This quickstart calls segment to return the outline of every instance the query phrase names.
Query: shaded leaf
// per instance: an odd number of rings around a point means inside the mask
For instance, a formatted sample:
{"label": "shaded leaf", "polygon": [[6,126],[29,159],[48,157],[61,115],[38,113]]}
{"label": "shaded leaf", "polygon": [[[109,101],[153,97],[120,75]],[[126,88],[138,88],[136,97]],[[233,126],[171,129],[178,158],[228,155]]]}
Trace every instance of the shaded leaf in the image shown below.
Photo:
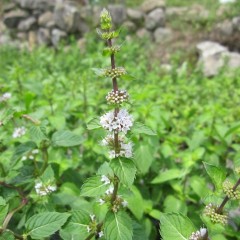
{"label": "shaded leaf", "polygon": [[42,239],[51,235],[60,229],[62,225],[66,222],[70,215],[70,214],[65,213],[51,212],[44,212],[46,213],[41,213],[34,215],[30,218],[27,221],[25,225],[27,230],[27,235],[29,235],[34,239]]}
{"label": "shaded leaf", "polygon": [[109,187],[110,186],[103,183],[105,182],[101,182],[101,176],[95,176],[87,179],[84,183],[81,189],[81,196],[94,197],[99,196],[105,193],[105,192]]}
{"label": "shaded leaf", "polygon": [[70,147],[79,145],[83,142],[84,138],[75,134],[70,131],[66,130],[60,130],[56,132],[55,132],[52,137],[52,142],[53,146],[66,147]]}
{"label": "shaded leaf", "polygon": [[110,166],[113,170],[114,172],[120,180],[120,182],[128,186],[132,185],[133,182],[135,177],[136,172],[136,168],[135,165],[131,159],[123,158],[115,158],[117,159],[113,159],[110,163]]}
{"label": "shaded leaf", "polygon": [[161,235],[164,240],[188,240],[192,232],[196,230],[192,222],[187,217],[180,214],[174,213],[170,213],[168,214],[163,214],[160,218],[160,231]]}
{"label": "shaded leaf", "polygon": [[106,219],[104,225],[104,232],[106,239],[107,240],[128,240],[132,239],[133,233],[132,222],[130,218],[126,212],[120,211],[116,213],[110,212],[107,214]]}

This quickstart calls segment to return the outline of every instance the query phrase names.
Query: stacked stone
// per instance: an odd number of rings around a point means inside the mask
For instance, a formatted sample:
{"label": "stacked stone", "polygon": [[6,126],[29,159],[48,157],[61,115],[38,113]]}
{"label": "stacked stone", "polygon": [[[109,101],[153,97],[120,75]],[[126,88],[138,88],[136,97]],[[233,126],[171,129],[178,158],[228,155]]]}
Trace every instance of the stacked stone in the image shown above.
{"label": "stacked stone", "polygon": [[[5,5],[4,9],[3,21],[6,27],[10,29],[11,35],[21,40],[25,40],[32,44],[41,44],[57,46],[62,39],[66,39],[70,35],[74,35],[78,39],[83,37],[85,33],[97,26],[98,21],[98,17],[102,9],[100,6],[78,5],[74,1],[62,0],[13,0],[13,3]],[[145,0],[141,6],[135,9],[131,9],[119,4],[113,5],[109,5],[108,8],[112,14],[113,18],[113,23],[116,27],[122,25],[128,29],[130,33],[136,33],[138,37],[154,39],[157,41],[161,41],[170,36],[172,32],[168,29],[165,29],[165,4],[164,0]]]}

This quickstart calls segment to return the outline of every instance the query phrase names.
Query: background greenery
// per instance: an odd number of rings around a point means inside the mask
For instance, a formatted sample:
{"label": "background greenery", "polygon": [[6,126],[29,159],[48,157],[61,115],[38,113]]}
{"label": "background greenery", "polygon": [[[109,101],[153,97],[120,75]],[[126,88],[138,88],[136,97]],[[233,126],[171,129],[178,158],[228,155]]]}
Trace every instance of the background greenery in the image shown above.
{"label": "background greenery", "polygon": [[[239,149],[240,123],[239,119],[240,71],[232,72],[223,69],[216,77],[210,79],[204,77],[199,69],[191,69],[191,65],[185,62],[180,66],[178,56],[172,55],[172,69],[168,73],[159,67],[159,63],[149,60],[149,42],[132,39],[132,41],[125,41],[122,48],[121,54],[117,55],[117,66],[125,66],[129,73],[135,76],[135,80],[119,81],[120,86],[129,90],[131,101],[130,108],[136,122],[142,122],[156,131],[157,136],[138,136],[133,137],[135,152],[134,160],[138,168],[138,173],[134,189],[135,197],[129,200],[129,208],[134,218],[140,222],[152,240],[157,233],[160,212],[179,212],[187,215],[197,226],[201,226],[202,222],[200,218],[204,204],[208,202],[207,194],[211,193],[213,187],[204,169],[203,162],[221,166],[230,174],[235,166],[240,166]],[[58,211],[69,207],[74,209],[91,208],[91,205],[78,195],[84,179],[94,174],[96,170],[107,158],[107,154],[98,143],[102,138],[102,131],[88,131],[86,125],[89,120],[102,114],[109,109],[105,100],[106,93],[111,87],[111,81],[99,79],[93,74],[91,68],[96,67],[108,66],[110,61],[104,59],[101,54],[104,45],[95,38],[95,34],[87,38],[85,49],[80,50],[74,41],[69,47],[62,47],[57,50],[46,48],[38,48],[30,52],[7,48],[1,48],[0,78],[1,92],[12,92],[11,104],[21,113],[28,114],[33,118],[41,120],[48,129],[54,130],[69,129],[83,136],[85,140],[80,148],[62,149],[58,151],[50,150],[50,162],[59,166],[59,191],[51,195],[51,204],[44,207],[51,209],[54,205]],[[18,143],[10,138],[15,125],[21,125],[23,120],[0,129],[1,137],[0,147],[1,155],[0,159],[9,162],[11,153]],[[237,232],[233,230],[233,226],[229,226],[220,239],[239,239]],[[240,217],[235,215],[234,220],[236,225],[240,223]],[[20,220],[22,216],[11,223],[13,228],[16,221]],[[234,202],[231,207],[235,209],[238,205]],[[225,196],[219,192],[219,199]]]}

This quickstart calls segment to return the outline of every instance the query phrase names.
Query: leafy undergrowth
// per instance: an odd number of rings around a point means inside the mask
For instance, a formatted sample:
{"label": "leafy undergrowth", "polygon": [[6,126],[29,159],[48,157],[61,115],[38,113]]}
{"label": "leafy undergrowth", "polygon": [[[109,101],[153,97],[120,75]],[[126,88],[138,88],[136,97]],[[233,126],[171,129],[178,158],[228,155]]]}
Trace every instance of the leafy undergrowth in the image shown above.
{"label": "leafy undergrowth", "polygon": [[[162,213],[176,212],[188,216],[197,227],[202,225],[201,215],[204,204],[208,203],[213,186],[204,168],[203,162],[224,168],[227,175],[233,168],[240,165],[239,151],[240,123],[239,118],[240,72],[223,71],[211,79],[205,78],[198,69],[192,70],[190,74],[186,63],[179,69],[176,62],[173,62],[173,68],[168,74],[160,70],[157,64],[150,63],[147,54],[148,43],[124,42],[122,54],[118,56],[118,66],[126,65],[126,71],[133,72],[136,79],[119,83],[128,89],[131,96],[131,107],[135,122],[143,122],[157,133],[156,137],[138,134],[132,138],[135,150],[133,159],[139,171],[132,190],[133,194],[128,197],[128,210],[134,220],[134,239],[159,239],[158,221],[172,221],[176,218],[181,218],[181,215],[162,215]],[[97,168],[107,159],[107,153],[98,143],[102,138],[101,130],[88,131],[87,124],[90,120],[107,111],[108,107],[104,100],[106,90],[111,87],[109,81],[96,78],[90,68],[102,65],[102,58],[100,51],[104,44],[97,44],[94,38],[88,38],[85,50],[80,51],[74,43],[70,47],[57,50],[42,48],[36,49],[30,52],[4,48],[0,50],[1,59],[0,66],[0,79],[1,93],[9,92],[13,95],[9,102],[17,115],[26,115],[38,120],[54,143],[49,152],[51,167],[45,177],[46,179],[54,173],[58,190],[50,195],[47,201],[38,200],[32,184],[35,178],[31,166],[31,160],[19,161],[20,153],[15,151],[20,144],[30,139],[38,141],[39,134],[31,130],[28,121],[21,119],[0,128],[0,180],[26,187],[23,191],[31,191],[36,208],[23,208],[8,225],[16,232],[26,232],[34,238],[40,221],[46,218],[42,212],[46,211],[53,212],[47,217],[57,225],[57,230],[63,225],[68,217],[68,213],[60,216],[58,212],[65,212],[75,210],[73,220],[81,218],[85,219],[90,217],[81,215],[82,208],[90,213],[97,209],[95,201],[87,201],[80,193],[80,189],[85,179],[95,173]],[[213,233],[214,239],[240,239],[237,230],[240,222],[239,216],[232,214],[231,220],[233,224],[226,227],[224,231],[220,228]],[[7,188],[0,188],[0,195],[9,202],[12,209],[19,204],[15,189]],[[12,132],[16,126],[20,126],[24,123],[27,129],[27,134],[17,140],[12,138]],[[61,130],[70,130],[82,139],[73,139],[81,143],[80,147],[70,147],[72,136],[62,134]],[[32,227],[30,218],[34,213],[36,217],[35,226]],[[237,209],[237,202],[232,202],[231,209]],[[4,123],[4,115],[1,111],[0,121]],[[36,157],[36,164],[41,163],[41,157]],[[54,145],[65,147],[55,151]],[[121,215],[113,216],[117,222]],[[106,60],[103,65],[108,66],[110,62]],[[220,191],[218,198],[225,197]],[[168,229],[167,232],[173,232],[177,229]],[[11,175],[6,175],[11,167]],[[51,229],[47,228],[47,233],[51,233]],[[94,124],[88,128],[96,128]],[[139,133],[136,127],[134,133]],[[152,135],[147,128],[147,134]],[[3,200],[0,205],[5,206]]]}

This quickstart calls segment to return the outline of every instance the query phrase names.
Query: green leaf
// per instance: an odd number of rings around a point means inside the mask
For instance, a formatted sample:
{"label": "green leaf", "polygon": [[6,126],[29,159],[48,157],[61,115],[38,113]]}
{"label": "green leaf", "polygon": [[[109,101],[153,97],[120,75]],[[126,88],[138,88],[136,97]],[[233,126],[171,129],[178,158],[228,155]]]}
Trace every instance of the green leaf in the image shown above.
{"label": "green leaf", "polygon": [[136,149],[133,160],[136,166],[140,172],[144,174],[147,173],[154,159],[153,155],[151,151],[151,148],[146,144],[142,144]]}
{"label": "green leaf", "polygon": [[162,214],[160,218],[160,227],[161,227],[160,231],[161,235],[164,240],[188,240],[191,234],[196,231],[196,229],[191,221],[187,217],[180,214],[174,213],[171,213],[167,214]]}
{"label": "green leaf", "polygon": [[46,131],[45,127],[41,126],[33,126],[29,128],[29,132],[31,140],[35,141],[36,142],[41,142],[43,140],[48,139],[46,135],[45,136]]}
{"label": "green leaf", "polygon": [[65,128],[66,123],[65,116],[60,114],[58,115],[50,116],[49,119],[50,122],[53,127],[58,130],[63,130],[61,129]]}
{"label": "green leaf", "polygon": [[209,176],[214,184],[216,188],[216,189],[220,189],[222,188],[222,184],[223,182],[226,178],[226,174],[224,170],[223,169],[213,165],[209,164],[205,162],[203,162],[205,168]]}
{"label": "green leaf", "polygon": [[14,236],[11,232],[7,230],[8,231],[3,231],[5,232],[1,233],[0,238],[0,240],[15,240]]}
{"label": "green leaf", "polygon": [[108,162],[104,162],[99,168],[97,174],[100,175],[107,175],[113,177],[114,175],[113,171],[109,165],[109,164]]}
{"label": "green leaf", "polygon": [[110,212],[107,214],[104,226],[104,232],[106,239],[107,240],[131,240],[133,235],[132,221],[131,220],[127,213],[122,211],[120,211],[116,213]]}
{"label": "green leaf", "polygon": [[95,176],[87,179],[84,183],[81,189],[81,196],[92,197],[100,196],[104,194],[105,192],[109,187],[110,186],[103,183],[105,182],[101,182],[101,176]]}
{"label": "green leaf", "polygon": [[129,74],[125,74],[120,77],[120,78],[127,81],[135,80],[137,79],[133,76]]}
{"label": "green leaf", "polygon": [[46,212],[44,213],[40,213],[35,215],[28,219],[28,220],[25,225],[27,230],[27,235],[29,235],[34,239],[42,239],[51,235],[60,229],[62,225],[66,222],[70,215],[70,214],[65,213],[51,212]]}
{"label": "green leaf", "polygon": [[8,108],[6,111],[5,109],[2,111],[0,111],[0,115],[1,117],[0,121],[2,125],[6,125],[13,117],[13,116],[16,111],[17,110],[11,109],[13,108]]}
{"label": "green leaf", "polygon": [[65,240],[74,240],[85,239],[89,234],[87,231],[87,226],[89,225],[90,219],[88,212],[87,212],[83,210],[79,210],[77,211],[73,211],[70,220],[64,228],[60,230],[60,236]]}
{"label": "green leaf", "polygon": [[151,182],[153,184],[158,184],[166,182],[171,180],[180,178],[184,176],[185,174],[186,176],[186,171],[185,171],[178,169],[169,169],[171,170],[167,170],[163,172],[160,172],[158,176],[154,178]]}
{"label": "green leaf", "polygon": [[123,158],[115,158],[117,159],[113,159],[110,163],[110,166],[113,170],[114,172],[120,180],[120,182],[128,186],[132,185],[135,177],[136,172],[136,168],[135,165],[131,159]]}
{"label": "green leaf", "polygon": [[51,166],[52,165],[49,165],[44,172],[40,178],[41,179],[43,183],[47,183],[55,181],[54,172]]}
{"label": "green leaf", "polygon": [[19,159],[27,153],[35,149],[36,147],[37,149],[37,145],[34,142],[30,141],[28,141],[28,142],[20,144],[21,145],[18,145],[13,155],[11,161],[13,166],[14,165],[15,165]]}
{"label": "green leaf", "polygon": [[131,130],[132,133],[139,134],[145,134],[150,136],[154,136],[157,135],[156,132],[155,132],[150,128],[139,122],[136,122]]}
{"label": "green leaf", "polygon": [[52,137],[52,142],[53,146],[66,147],[70,147],[79,145],[83,142],[84,138],[81,136],[76,135],[70,131],[66,130],[60,130],[56,132],[55,132]]}
{"label": "green leaf", "polygon": [[149,240],[149,239],[147,235],[143,225],[141,225],[138,223],[134,221],[133,222],[133,240]]}
{"label": "green leaf", "polygon": [[101,127],[100,123],[99,118],[94,118],[88,122],[87,127],[88,130],[92,130],[101,128]]}
{"label": "green leaf", "polygon": [[181,201],[181,200],[172,195],[168,195],[164,200],[163,207],[164,205],[164,211],[165,213],[176,212],[184,214],[187,214],[187,206],[185,202],[186,201]]}
{"label": "green leaf", "polygon": [[144,201],[140,192],[135,186],[131,186],[131,187],[132,194],[123,198],[128,202],[128,209],[130,209],[134,216],[139,220],[142,218],[144,211]]}

